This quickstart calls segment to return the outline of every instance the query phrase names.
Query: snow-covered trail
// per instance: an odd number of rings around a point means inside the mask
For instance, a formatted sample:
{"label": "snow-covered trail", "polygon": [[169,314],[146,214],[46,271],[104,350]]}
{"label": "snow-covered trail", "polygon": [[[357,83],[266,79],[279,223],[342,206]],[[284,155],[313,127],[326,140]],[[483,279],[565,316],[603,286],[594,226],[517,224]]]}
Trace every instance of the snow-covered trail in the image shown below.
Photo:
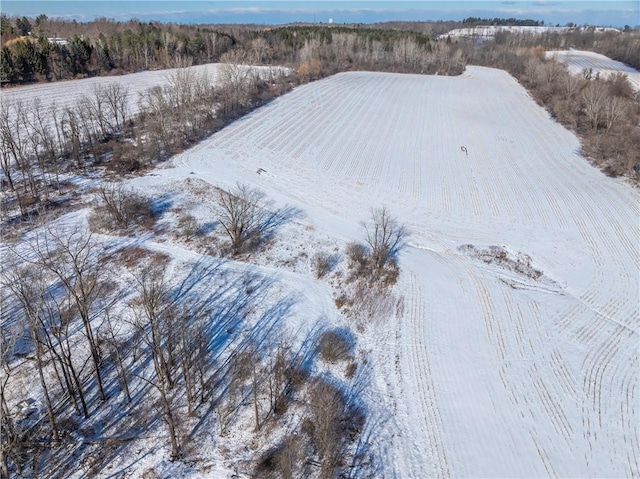
{"label": "snow-covered trail", "polygon": [[[401,256],[402,276],[397,290],[405,297],[404,315],[372,330],[374,383],[393,412],[387,444],[387,475],[399,477],[612,477],[640,475],[639,378],[640,205],[638,192],[622,182],[605,177],[580,157],[578,139],[551,119],[506,72],[493,69],[470,67],[458,78],[372,73],[345,73],[298,88],[224,129],[210,139],[176,157],[172,165],[139,182],[170,184],[187,177],[227,186],[240,182],[261,188],[279,204],[289,203],[303,210],[317,229],[345,241],[362,238],[359,222],[368,218],[370,208],[384,204],[411,230],[410,245]],[[481,261],[457,250],[463,244],[503,246],[510,254],[526,253],[543,276],[537,280]]]}

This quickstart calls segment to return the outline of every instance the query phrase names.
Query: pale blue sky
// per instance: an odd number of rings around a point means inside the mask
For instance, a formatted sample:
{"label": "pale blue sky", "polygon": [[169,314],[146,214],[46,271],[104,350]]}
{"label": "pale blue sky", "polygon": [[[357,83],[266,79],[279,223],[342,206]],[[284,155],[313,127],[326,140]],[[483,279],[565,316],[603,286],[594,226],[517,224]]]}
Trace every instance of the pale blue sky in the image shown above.
{"label": "pale blue sky", "polygon": [[217,2],[204,0],[174,1],[162,0],[122,0],[100,1],[38,0],[3,1],[0,5],[1,12],[11,15],[22,15],[35,16],[42,13],[81,21],[103,16],[117,20],[126,20],[134,17],[143,21],[159,21],[193,23],[259,23],[278,24],[294,22],[327,22],[330,18],[336,23],[370,23],[391,20],[460,20],[469,16],[484,17],[511,17],[544,20],[546,24],[565,24],[569,22],[580,24],[623,26],[640,26],[640,1],[526,0],[508,0],[498,1],[476,0],[392,1],[352,0],[346,1],[324,0],[242,0]]}

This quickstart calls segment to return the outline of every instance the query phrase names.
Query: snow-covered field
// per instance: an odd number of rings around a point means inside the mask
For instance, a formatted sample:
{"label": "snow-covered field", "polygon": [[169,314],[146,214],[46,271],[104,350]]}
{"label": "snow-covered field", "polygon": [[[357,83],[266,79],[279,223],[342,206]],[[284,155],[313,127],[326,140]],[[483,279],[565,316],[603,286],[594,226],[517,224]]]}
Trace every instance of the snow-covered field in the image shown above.
{"label": "snow-covered field", "polygon": [[[359,331],[358,347],[370,353],[372,380],[366,391],[370,420],[379,425],[367,437],[382,459],[384,477],[634,477],[640,475],[639,343],[640,197],[632,187],[604,175],[579,156],[579,139],[552,120],[505,71],[469,66],[465,74],[453,78],[375,73],[344,73],[300,87],[241,119],[173,160],[171,165],[132,182],[146,191],[182,191],[186,180],[231,187],[238,181],[261,189],[279,205],[290,204],[305,212],[305,222],[318,234],[333,238],[337,245],[364,238],[359,222],[368,218],[370,208],[386,205],[411,232],[408,246],[400,256],[401,274],[396,293],[404,298],[404,306],[386,320]],[[329,322],[339,317],[330,301],[318,299],[326,291],[307,269],[277,276],[297,293],[311,321],[323,314]],[[518,260],[531,266],[515,268]]]}
{"label": "snow-covered field", "polygon": [[[118,76],[103,76],[62,82],[44,83],[0,89],[0,98],[3,104],[10,105],[21,103],[28,107],[37,99],[46,112],[54,105],[60,110],[75,106],[83,96],[93,99],[96,91],[102,89],[111,84],[120,84],[127,93],[128,111],[131,116],[139,111],[138,102],[141,94],[157,86],[163,87],[169,85],[173,76],[178,69],[169,69],[157,71],[148,71]],[[189,67],[195,75],[208,77],[212,83],[215,83],[222,64],[214,63]],[[284,70],[281,68],[253,66],[251,68],[264,75]]]}
{"label": "snow-covered field", "polygon": [[[251,269],[272,280],[273,294],[257,309],[268,311],[281,297],[291,302],[279,319],[303,335],[317,327],[349,325],[357,336],[357,348],[369,359],[361,377],[368,379],[362,394],[369,423],[361,435],[380,459],[379,477],[635,477],[640,475],[640,363],[638,359],[640,303],[640,194],[622,180],[607,178],[579,155],[579,139],[558,124],[504,71],[470,66],[460,78],[359,72],[339,74],[298,88],[241,119],[147,175],[127,182],[149,196],[166,198],[204,224],[215,219],[214,185],[232,189],[238,182],[263,190],[277,208],[288,205],[302,213],[278,230],[273,246],[254,258],[258,265],[224,261],[230,272]],[[335,308],[332,279],[316,279],[309,260],[315,251],[341,252],[349,241],[364,239],[360,222],[368,219],[371,208],[385,205],[412,233],[400,257],[401,275],[393,293],[398,300],[371,324],[353,324]],[[168,462],[163,437],[149,438],[114,459],[100,477],[140,476],[152,466],[166,477],[231,477],[236,463],[253,460],[255,451],[233,449],[251,441],[251,428],[240,420],[237,430],[224,437],[212,431],[200,448],[195,466]],[[146,233],[130,241],[183,263],[216,262],[168,235],[156,238]],[[87,211],[63,216],[61,222],[85,222]],[[79,94],[85,89],[76,82],[56,85]],[[34,385],[24,383],[16,395],[29,396]],[[166,72],[155,72],[156,82],[166,78]],[[124,76],[117,81],[137,83]]]}
{"label": "snow-covered field", "polygon": [[618,61],[613,60],[603,55],[594,52],[575,50],[562,50],[558,51],[547,51],[546,56],[566,65],[570,72],[581,75],[583,71],[591,69],[594,75],[599,73],[604,79],[614,73],[621,72],[626,74],[630,83],[636,90],[640,91],[640,72]]}

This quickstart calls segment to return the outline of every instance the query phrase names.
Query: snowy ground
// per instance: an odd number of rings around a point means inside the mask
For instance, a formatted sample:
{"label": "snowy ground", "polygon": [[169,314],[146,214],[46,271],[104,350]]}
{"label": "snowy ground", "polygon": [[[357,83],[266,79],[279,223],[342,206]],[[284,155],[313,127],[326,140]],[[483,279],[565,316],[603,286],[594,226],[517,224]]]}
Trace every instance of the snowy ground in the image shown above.
{"label": "snowy ground", "polygon": [[630,83],[636,90],[640,91],[640,72],[620,62],[611,59],[603,55],[589,51],[571,50],[562,50],[560,51],[550,51],[546,52],[546,58],[553,58],[559,62],[564,64],[568,67],[569,71],[575,74],[581,74],[585,70],[592,69],[594,75],[598,73],[605,79],[613,73],[622,72],[626,74]]}
{"label": "snowy ground", "polygon": [[[346,241],[363,239],[359,222],[368,218],[370,208],[384,204],[411,230],[410,245],[401,255],[402,274],[396,291],[405,301],[395,318],[361,331],[357,346],[369,351],[374,373],[367,393],[371,417],[380,425],[368,437],[383,459],[385,477],[628,477],[640,475],[638,324],[639,313],[640,199],[636,189],[603,175],[580,156],[578,139],[551,119],[505,71],[469,66],[465,74],[454,78],[376,73],[344,73],[300,87],[236,122],[195,147],[174,158],[172,164],[132,183],[148,191],[182,191],[186,180],[232,188],[238,181],[261,189],[279,205],[289,204],[303,211],[305,227],[343,247]],[[330,294],[303,268],[278,277],[301,295],[309,318],[336,318],[322,294]]]}

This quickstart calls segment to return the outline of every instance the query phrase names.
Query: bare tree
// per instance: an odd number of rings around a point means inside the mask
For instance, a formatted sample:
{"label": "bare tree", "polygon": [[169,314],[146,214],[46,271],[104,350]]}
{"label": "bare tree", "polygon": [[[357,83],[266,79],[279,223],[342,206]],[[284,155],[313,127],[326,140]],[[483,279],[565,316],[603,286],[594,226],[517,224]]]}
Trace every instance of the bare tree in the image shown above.
{"label": "bare tree", "polygon": [[12,463],[18,476],[22,477],[24,469],[28,462],[27,439],[27,435],[24,429],[11,412],[6,400],[6,395],[9,379],[9,375],[3,375],[0,379],[0,478],[5,479],[9,479],[9,464]]}
{"label": "bare tree", "polygon": [[563,77],[563,90],[566,95],[568,99],[572,100],[582,86],[584,81],[580,76],[566,72],[566,73]]}
{"label": "bare tree", "polygon": [[0,166],[12,192],[16,190],[12,176],[13,163],[15,160],[15,151],[13,143],[13,129],[8,105],[4,102],[0,102]]}
{"label": "bare tree", "polygon": [[180,365],[187,400],[188,414],[191,415],[198,404],[204,402],[207,392],[207,371],[210,365],[209,337],[206,316],[201,313],[200,308],[183,299],[181,304],[177,309],[177,318],[174,325],[178,331],[178,348],[177,359]]}
{"label": "bare tree", "polygon": [[104,284],[101,273],[102,263],[102,256],[91,235],[76,229],[69,231],[56,231],[49,229],[45,234],[37,237],[32,249],[35,258],[25,257],[27,261],[32,262],[51,272],[63,287],[69,298],[69,305],[81,317],[93,361],[95,379],[99,390],[100,400],[106,400],[101,373],[101,357],[93,322],[96,317],[102,311],[95,311],[94,306],[103,293]]}
{"label": "bare tree", "polygon": [[76,111],[80,133],[80,148],[82,152],[91,152],[94,162],[99,161],[100,155],[98,146],[100,141],[104,138],[101,129],[101,123],[104,123],[102,116],[103,115],[101,98],[93,99],[84,95],[76,106]]}
{"label": "bare tree", "polygon": [[170,101],[166,92],[161,86],[155,86],[142,94],[139,102],[141,110],[145,116],[148,140],[151,147],[158,152],[166,148],[170,145],[171,141],[170,131],[172,110],[170,106]]}
{"label": "bare tree", "polygon": [[268,368],[267,372],[270,402],[270,408],[275,414],[280,415],[286,411],[288,402],[292,393],[300,387],[308,377],[306,372],[302,366],[304,358],[300,351],[297,354],[292,352],[290,345],[290,340],[285,339],[280,342],[275,350],[270,352]]}
{"label": "bare tree", "polygon": [[144,379],[159,392],[162,411],[162,418],[168,430],[171,447],[171,459],[177,459],[180,454],[177,433],[176,413],[171,391],[174,385],[172,352],[176,347],[175,329],[177,325],[175,319],[175,308],[171,299],[169,288],[163,277],[164,273],[161,266],[156,265],[145,269],[137,279],[139,292],[139,301],[134,314],[134,324],[143,341],[149,348],[153,360],[154,372],[153,379]]}
{"label": "bare tree", "polygon": [[8,404],[7,397],[8,387],[13,371],[10,364],[10,359],[12,355],[12,349],[15,342],[15,334],[7,326],[7,322],[4,318],[0,324],[0,360],[2,363],[2,368],[0,371],[0,478],[4,479],[9,477],[9,463],[14,435],[13,420]]}
{"label": "bare tree", "polygon": [[608,100],[608,92],[607,87],[601,80],[594,80],[589,83],[582,93],[583,110],[593,129],[596,130],[600,124],[604,115],[605,106]]}
{"label": "bare tree", "polygon": [[[20,208],[20,212],[23,216],[29,212],[32,205],[38,198],[38,190],[31,162],[28,133],[27,108],[20,102],[9,106],[2,105],[0,112],[0,152],[2,169],[12,191],[15,195]],[[20,171],[21,181],[15,182],[11,172],[15,169]]]}
{"label": "bare tree", "polygon": [[44,342],[41,337],[44,333],[41,329],[41,323],[39,319],[42,297],[38,294],[37,285],[39,281],[39,273],[31,264],[19,265],[15,257],[5,259],[2,272],[2,283],[4,287],[10,289],[14,296],[22,306],[35,350],[36,367],[43,392],[53,438],[56,442],[59,440],[50,388],[45,379],[44,371],[45,353]]}
{"label": "bare tree", "polygon": [[327,479],[332,477],[342,461],[342,439],[341,421],[347,405],[346,397],[343,392],[334,385],[322,379],[317,379],[310,389],[308,396],[313,428],[313,442],[321,463],[320,478]]}
{"label": "bare tree", "polygon": [[363,224],[366,234],[366,242],[371,249],[370,253],[374,268],[379,271],[383,269],[389,262],[395,262],[397,254],[404,245],[408,232],[404,226],[400,225],[396,218],[390,215],[389,211],[384,206],[379,209],[373,209],[371,212],[371,224]]}
{"label": "bare tree", "polygon": [[81,107],[86,111],[94,126],[95,134],[98,140],[105,138],[113,131],[112,123],[115,121],[112,116],[103,89],[100,85],[95,85],[91,96],[85,96],[81,102]]}
{"label": "bare tree", "polygon": [[[60,154],[61,153],[58,149],[59,143],[57,142],[51,127],[51,119],[55,120],[55,110],[51,112],[51,118],[45,117],[45,113],[39,100],[40,99],[36,99],[33,104],[30,120],[31,136],[36,138],[42,148],[42,153],[44,157],[40,162],[44,165],[46,162],[46,171],[50,176],[52,168],[55,176],[55,182],[49,179],[48,183],[55,184],[58,191],[60,193],[59,167],[58,163]],[[45,168],[42,169],[43,177],[45,174]],[[38,154],[38,150],[35,146],[36,154]]]}
{"label": "bare tree", "polygon": [[0,464],[0,476],[2,479],[9,478],[9,451],[11,447],[11,439],[13,435],[13,420],[7,406],[6,397],[7,384],[9,383],[10,375],[6,370],[0,378]]}
{"label": "bare tree", "polygon": [[603,108],[603,114],[606,130],[609,130],[624,117],[625,113],[626,113],[630,103],[627,99],[617,96],[612,96],[605,104]]}
{"label": "bare tree", "polygon": [[97,193],[97,198],[100,204],[96,213],[99,218],[101,226],[108,228],[106,229],[119,228],[125,229],[132,225],[140,225],[149,219],[153,218],[153,214],[151,201],[143,196],[129,189],[125,188],[122,184],[107,183],[99,187]]}
{"label": "bare tree", "polygon": [[218,219],[231,240],[233,253],[238,254],[259,242],[265,226],[264,221],[264,211],[259,204],[264,199],[264,193],[246,185],[238,184],[234,191],[219,190],[218,200],[219,204],[219,212]]}
{"label": "bare tree", "polygon": [[61,119],[62,133],[64,137],[71,145],[71,155],[76,164],[78,169],[82,169],[83,165],[81,156],[82,152],[81,121],[77,112],[72,107],[65,107]]}
{"label": "bare tree", "polygon": [[19,255],[13,253],[6,257],[2,275],[2,284],[17,302],[23,314],[25,330],[29,332],[36,355],[36,364],[47,407],[54,436],[57,441],[57,432],[54,422],[52,403],[49,392],[50,388],[42,371],[45,363],[52,365],[54,374],[62,391],[68,394],[77,413],[81,415],[78,399],[82,406],[82,412],[87,419],[89,415],[84,393],[83,382],[76,364],[85,365],[89,359],[81,356],[83,349],[71,347],[69,327],[74,316],[68,306],[68,294],[62,294],[62,298],[57,298],[58,285],[38,265],[23,261]]}
{"label": "bare tree", "polygon": [[[88,363],[91,359],[82,356],[78,357],[84,348],[78,348],[72,345],[72,332],[71,327],[75,318],[73,310],[69,306],[71,296],[67,293],[60,299],[46,293],[46,297],[42,304],[43,308],[42,313],[39,317],[41,330],[43,334],[42,338],[46,345],[49,353],[54,360],[53,365],[55,375],[62,390],[67,392],[77,413],[83,414],[86,419],[90,416],[85,393],[84,380],[81,376],[83,366]],[[42,284],[39,289],[44,289]]]}
{"label": "bare tree", "polygon": [[229,407],[233,410],[245,400],[245,391],[246,383],[250,382],[249,390],[252,396],[252,401],[254,412],[255,431],[259,430],[261,426],[260,417],[260,411],[258,397],[258,387],[261,382],[259,375],[260,358],[258,350],[253,344],[249,344],[247,347],[234,353],[229,363]]}
{"label": "bare tree", "polygon": [[248,106],[255,83],[255,78],[252,70],[247,66],[253,63],[257,60],[248,52],[242,49],[236,49],[225,53],[221,58],[222,65],[219,71],[218,80],[224,93],[223,107],[226,114],[233,114],[240,108]]}
{"label": "bare tree", "polygon": [[117,374],[121,388],[125,395],[128,402],[132,400],[129,387],[128,372],[125,362],[126,351],[121,341],[117,340],[119,339],[121,326],[119,321],[113,322],[107,310],[106,317],[106,322],[107,326],[106,333],[106,341],[110,349],[113,356]]}
{"label": "bare tree", "polygon": [[188,141],[198,135],[205,121],[213,118],[214,112],[212,107],[214,90],[212,80],[204,73],[199,73],[191,68],[181,68],[174,71],[168,78],[169,82],[166,92],[175,117],[175,129],[179,130],[184,141]]}
{"label": "bare tree", "polygon": [[110,115],[114,120],[115,124],[114,126],[116,131],[120,130],[124,125],[128,116],[128,102],[127,104],[128,93],[121,83],[110,83],[104,88],[103,93],[106,103],[106,107]]}

